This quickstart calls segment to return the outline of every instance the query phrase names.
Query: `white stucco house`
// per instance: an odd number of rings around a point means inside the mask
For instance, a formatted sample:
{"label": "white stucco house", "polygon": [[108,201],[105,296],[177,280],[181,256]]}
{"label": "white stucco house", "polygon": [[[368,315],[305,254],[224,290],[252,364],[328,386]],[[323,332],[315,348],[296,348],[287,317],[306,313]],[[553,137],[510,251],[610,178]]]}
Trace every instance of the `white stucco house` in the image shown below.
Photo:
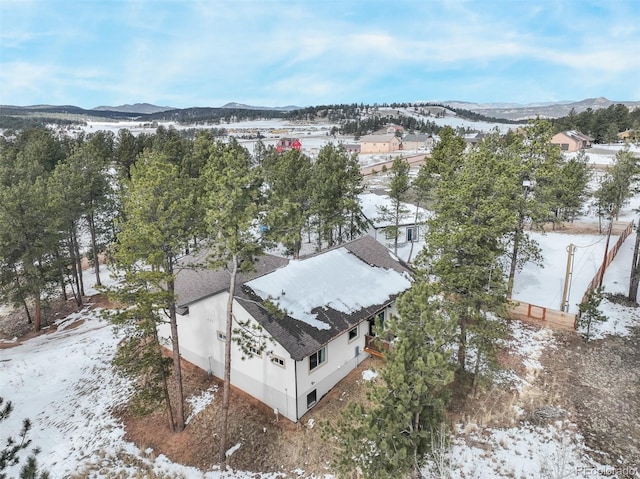
{"label": "white stucco house", "polygon": [[[300,260],[291,260],[269,255],[262,256],[256,264],[256,272],[239,278],[234,304],[235,329],[242,321],[262,329],[262,337],[256,340],[255,352],[243,361],[241,349],[233,342],[231,376],[232,384],[276,410],[295,423],[342,379],[371,353],[377,353],[371,342],[372,326],[376,318],[383,320],[395,311],[394,303],[397,296],[410,287],[411,282],[407,266],[393,258],[385,247],[367,235],[357,240]],[[228,271],[184,268],[177,274],[176,285],[179,306],[178,325],[180,350],[183,358],[216,376],[222,377],[224,372],[225,319],[230,277]],[[188,257],[182,262],[185,266],[200,263],[206,254],[202,253],[200,257]],[[161,326],[160,337],[169,337],[168,326]],[[264,352],[259,353],[262,340],[266,347]],[[266,301],[279,308],[266,307]]]}
{"label": "white stucco house", "polygon": [[[392,200],[389,196],[375,193],[363,193],[358,196],[362,208],[362,212],[369,222],[369,227],[366,233],[390,249],[394,244],[394,239],[393,235],[384,230],[395,223],[381,213],[382,208],[393,210]],[[401,207],[405,212],[400,216],[398,244],[405,245],[409,243],[422,241],[426,228],[425,222],[430,215],[429,211],[411,204],[405,203],[401,203]]]}

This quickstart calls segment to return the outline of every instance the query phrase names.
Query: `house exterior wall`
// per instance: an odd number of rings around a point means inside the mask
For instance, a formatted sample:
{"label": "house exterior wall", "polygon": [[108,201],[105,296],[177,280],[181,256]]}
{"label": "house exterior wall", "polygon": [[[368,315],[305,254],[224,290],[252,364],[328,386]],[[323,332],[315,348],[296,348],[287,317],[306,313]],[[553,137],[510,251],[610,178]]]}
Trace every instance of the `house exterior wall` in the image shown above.
{"label": "house exterior wall", "polygon": [[358,336],[350,341],[348,331],[342,334],[326,345],[327,351],[325,362],[311,371],[309,370],[310,366],[309,357],[297,362],[296,369],[297,374],[298,392],[297,404],[299,417],[301,417],[314,406],[307,407],[307,397],[312,391],[316,390],[316,404],[326,394],[341,380],[370,355],[364,351],[365,336],[368,332],[368,321],[363,321],[358,326]]}
{"label": "house exterior wall", "polygon": [[361,141],[361,148],[360,152],[364,154],[371,153],[386,153],[399,150],[400,148],[400,141],[396,136],[387,141]]}
{"label": "house exterior wall", "polygon": [[[293,421],[297,421],[296,406],[295,362],[281,345],[276,342],[267,341],[267,351],[259,357],[253,356],[244,360],[238,346],[232,343],[231,366],[231,383],[274,409],[278,409],[279,413]],[[226,328],[226,308],[228,293],[226,291],[201,300],[189,306],[189,314],[182,316],[178,314],[178,332],[181,356],[202,369],[220,378],[224,377],[224,339],[217,336],[219,332],[223,334]],[[241,305],[234,302],[234,316],[239,321],[255,321]],[[160,338],[170,338],[169,325],[161,325],[159,329]],[[284,367],[274,363],[271,359],[276,356],[284,360]]]}
{"label": "house exterior wall", "polygon": [[430,150],[433,148],[434,142],[432,137],[428,137],[423,141],[415,141],[403,139],[403,150],[419,150],[421,149]]}
{"label": "house exterior wall", "polygon": [[577,151],[581,149],[581,144],[577,141],[567,135],[563,133],[558,133],[551,138],[550,143],[557,144],[561,146],[562,151],[573,152]]}
{"label": "house exterior wall", "polygon": [[[411,240],[415,242],[421,240],[426,232],[426,226],[422,225],[410,225],[400,225],[399,228],[398,244],[402,245],[407,243],[407,229],[412,228],[416,234],[418,235]],[[394,243],[394,238],[387,238],[386,232],[384,231],[384,227],[377,227],[370,226],[366,233],[371,236],[379,242],[388,247],[392,247]]]}

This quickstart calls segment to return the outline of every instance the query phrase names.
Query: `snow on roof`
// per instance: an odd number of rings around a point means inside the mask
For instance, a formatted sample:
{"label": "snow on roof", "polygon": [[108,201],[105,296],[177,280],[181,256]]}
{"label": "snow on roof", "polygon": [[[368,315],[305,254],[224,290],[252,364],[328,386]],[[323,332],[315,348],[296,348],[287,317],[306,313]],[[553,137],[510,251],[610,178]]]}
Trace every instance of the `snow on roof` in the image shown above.
{"label": "snow on roof", "polygon": [[280,308],[286,311],[290,317],[308,324],[320,330],[329,330],[330,325],[318,319],[313,310],[317,308],[331,308],[342,313],[349,314],[376,304],[382,304],[391,297],[409,288],[410,284],[408,277],[397,271],[369,265],[348,251],[345,246],[304,260],[292,261],[286,266],[271,273],[246,283],[263,300],[270,299]]}
{"label": "snow on roof", "polygon": [[[390,221],[383,221],[380,217],[379,208],[385,206],[392,210],[392,201],[390,197],[386,195],[380,195],[373,193],[359,194],[359,198],[362,208],[362,212],[367,219],[371,220],[375,228],[382,228],[394,224]],[[401,207],[409,211],[401,216],[400,221],[400,225],[412,225],[416,223],[415,219],[416,209],[415,205],[401,202]],[[424,222],[430,216],[430,212],[418,206],[418,223]]]}

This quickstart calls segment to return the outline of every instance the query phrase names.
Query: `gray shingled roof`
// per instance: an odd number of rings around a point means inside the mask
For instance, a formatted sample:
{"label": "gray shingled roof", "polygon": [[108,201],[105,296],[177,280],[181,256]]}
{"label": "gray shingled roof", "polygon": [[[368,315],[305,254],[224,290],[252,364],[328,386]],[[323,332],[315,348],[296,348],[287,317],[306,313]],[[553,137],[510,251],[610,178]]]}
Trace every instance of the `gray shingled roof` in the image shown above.
{"label": "gray shingled roof", "polygon": [[[229,289],[230,283],[230,269],[213,270],[206,267],[207,258],[210,254],[210,250],[202,250],[194,254],[186,256],[178,264],[175,287],[178,300],[176,304],[180,307],[186,306],[207,297]],[[238,275],[237,284],[241,284],[273,271],[288,264],[288,259],[266,254],[259,257],[254,265],[255,271]]]}
{"label": "gray shingled roof", "polygon": [[[317,315],[317,319],[329,325],[329,329],[320,330],[304,322],[287,316],[283,318],[275,318],[264,308],[262,299],[253,292],[250,287],[243,285],[236,297],[237,301],[256,319],[273,338],[286,349],[294,360],[301,360],[313,353],[336,337],[345,332],[364,320],[373,317],[382,309],[393,302],[397,295],[392,295],[384,303],[372,305],[361,309],[350,314],[346,314],[327,307],[316,307],[311,312]],[[368,235],[356,240],[338,247],[343,247],[369,265],[394,270],[401,273],[409,273],[409,269],[405,264],[393,259],[386,247]],[[318,284],[318,288],[322,288],[322,284]]]}

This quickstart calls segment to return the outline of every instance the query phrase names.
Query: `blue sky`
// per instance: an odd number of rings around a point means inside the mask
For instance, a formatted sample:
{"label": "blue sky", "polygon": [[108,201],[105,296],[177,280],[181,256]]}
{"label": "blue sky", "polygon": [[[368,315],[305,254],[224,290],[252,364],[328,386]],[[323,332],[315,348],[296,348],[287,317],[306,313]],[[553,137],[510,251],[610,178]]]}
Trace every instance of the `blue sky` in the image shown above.
{"label": "blue sky", "polygon": [[0,105],[71,104],[86,108],[140,102],[178,107],[219,106],[232,101],[260,106],[309,105],[333,103],[447,100],[524,103],[572,100],[603,96],[613,100],[640,100],[640,2],[636,0],[441,0],[309,0],[301,1],[251,0],[219,1],[211,0],[0,0]]}

